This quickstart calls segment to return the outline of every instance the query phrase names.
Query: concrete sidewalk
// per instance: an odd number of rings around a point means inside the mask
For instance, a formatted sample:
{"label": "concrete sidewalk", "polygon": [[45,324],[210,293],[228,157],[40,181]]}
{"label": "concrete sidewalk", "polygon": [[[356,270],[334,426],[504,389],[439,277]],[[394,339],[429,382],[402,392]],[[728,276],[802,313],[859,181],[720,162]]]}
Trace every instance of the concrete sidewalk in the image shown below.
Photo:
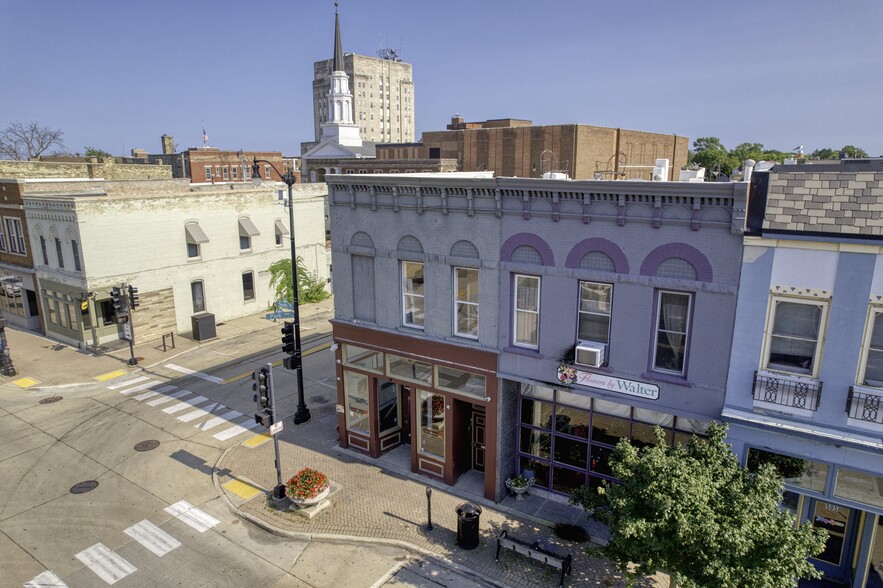
{"label": "concrete sidewalk", "polygon": [[[12,377],[0,376],[0,387],[39,389],[90,383],[139,371],[170,360],[189,351],[213,345],[221,341],[252,335],[266,330],[280,328],[281,323],[263,318],[266,312],[219,323],[216,327],[217,337],[206,341],[195,341],[190,333],[174,336],[175,348],[171,347],[171,339],[167,339],[165,351],[161,340],[135,344],[134,351],[138,366],[126,365],[131,356],[127,341],[114,342],[112,348],[96,352],[80,349],[59,343],[35,333],[8,326],[6,332],[10,354],[18,375]],[[301,305],[300,312],[302,330],[310,334],[331,332],[328,320],[333,317],[333,297],[321,302]]]}

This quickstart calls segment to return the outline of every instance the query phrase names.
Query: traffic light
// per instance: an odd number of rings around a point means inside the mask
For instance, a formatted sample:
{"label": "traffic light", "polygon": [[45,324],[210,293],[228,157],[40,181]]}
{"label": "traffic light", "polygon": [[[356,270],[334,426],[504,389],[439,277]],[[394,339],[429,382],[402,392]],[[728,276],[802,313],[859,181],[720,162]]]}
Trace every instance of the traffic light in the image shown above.
{"label": "traffic light", "polygon": [[118,313],[123,312],[124,308],[124,303],[122,289],[119,287],[114,286],[112,289],[111,297],[114,309]]}
{"label": "traffic light", "polygon": [[293,354],[295,346],[294,343],[294,324],[286,321],[280,331],[283,335],[281,340],[283,345],[282,350],[284,354]]}
{"label": "traffic light", "polygon": [[272,413],[267,410],[263,411],[255,414],[255,421],[256,423],[265,427],[270,427],[274,423],[274,419]]}
{"label": "traffic light", "polygon": [[269,407],[271,402],[271,394],[272,394],[269,375],[269,370],[266,366],[257,371],[252,373],[253,385],[253,390],[255,393],[255,401],[260,403],[261,408],[265,409]]}
{"label": "traffic light", "polygon": [[138,292],[138,288],[128,285],[129,301],[129,305],[131,309],[137,308],[140,304],[140,298]]}

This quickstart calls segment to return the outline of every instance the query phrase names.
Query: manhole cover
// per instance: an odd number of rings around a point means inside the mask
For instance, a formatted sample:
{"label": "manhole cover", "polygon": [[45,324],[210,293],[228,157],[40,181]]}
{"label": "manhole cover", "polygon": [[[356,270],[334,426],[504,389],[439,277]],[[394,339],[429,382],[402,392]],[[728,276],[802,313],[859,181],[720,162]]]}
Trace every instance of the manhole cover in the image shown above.
{"label": "manhole cover", "polygon": [[157,440],[146,440],[138,443],[134,446],[134,450],[139,452],[143,452],[152,450],[158,447],[161,443]]}
{"label": "manhole cover", "polygon": [[51,404],[62,400],[64,398],[60,396],[54,396],[50,397],[44,398],[39,401],[39,404]]}
{"label": "manhole cover", "polygon": [[70,488],[70,494],[81,494],[86,493],[97,488],[99,484],[98,481],[92,480],[88,480],[76,484]]}

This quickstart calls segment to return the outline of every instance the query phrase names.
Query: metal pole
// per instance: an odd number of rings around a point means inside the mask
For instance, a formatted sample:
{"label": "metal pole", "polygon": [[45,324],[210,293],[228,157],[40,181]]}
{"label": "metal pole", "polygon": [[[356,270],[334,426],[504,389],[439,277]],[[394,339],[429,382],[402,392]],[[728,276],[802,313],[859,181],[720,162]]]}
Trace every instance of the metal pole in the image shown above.
{"label": "metal pole", "polygon": [[302,355],[299,314],[297,267],[293,205],[293,193],[292,188],[295,178],[289,170],[285,175],[284,180],[288,187],[288,200],[290,231],[290,241],[292,273],[294,324],[295,345],[294,352],[294,359],[296,371],[298,402],[294,420],[294,424],[301,424],[309,421],[311,417],[310,412],[305,403],[302,367]]}
{"label": "metal pole", "polygon": [[428,531],[432,531],[433,527],[431,517],[431,499],[432,489],[428,485],[425,489],[427,501],[428,523],[426,529]]}
{"label": "metal pole", "polygon": [[[278,435],[274,434],[272,436],[274,445],[275,461],[275,465],[277,477],[277,484],[273,491],[273,499],[280,500],[286,497],[285,486],[282,482],[281,467],[279,449]],[[269,384],[271,408],[274,423],[277,414],[276,409],[276,395],[273,380],[273,370],[272,363],[267,364],[269,372]]]}
{"label": "metal pole", "polygon": [[121,290],[121,298],[126,301],[127,311],[127,323],[129,327],[129,336],[130,358],[126,365],[133,366],[139,365],[134,353],[134,326],[133,315],[134,309],[131,303],[131,297],[128,284],[123,283]]}

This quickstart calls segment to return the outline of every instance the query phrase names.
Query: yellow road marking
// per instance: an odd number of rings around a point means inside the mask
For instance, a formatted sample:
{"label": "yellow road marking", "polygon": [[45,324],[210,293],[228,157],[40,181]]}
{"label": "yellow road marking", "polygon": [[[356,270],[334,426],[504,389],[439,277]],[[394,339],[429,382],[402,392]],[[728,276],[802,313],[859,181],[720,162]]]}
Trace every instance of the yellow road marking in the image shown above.
{"label": "yellow road marking", "polygon": [[110,372],[94,377],[95,380],[101,381],[105,381],[125,375],[129,373],[124,370],[115,370],[117,371]]}
{"label": "yellow road marking", "polygon": [[14,384],[22,388],[27,388],[36,385],[39,381],[29,377],[25,377],[17,380],[13,381],[13,385]]}
{"label": "yellow road marking", "polygon": [[224,484],[222,487],[228,490],[243,499],[247,500],[262,492],[261,490],[243,482],[234,479]]}
{"label": "yellow road marking", "polygon": [[[329,342],[310,349],[301,353],[303,358],[304,357],[327,349],[331,347],[331,343]],[[222,384],[225,384],[251,377],[252,371],[248,371],[225,379]],[[275,367],[282,365],[283,361],[282,359],[272,362],[272,366]]]}
{"label": "yellow road marking", "polygon": [[242,445],[245,445],[246,447],[253,448],[258,446],[270,440],[271,436],[265,433],[262,433],[251,438],[243,442]]}

